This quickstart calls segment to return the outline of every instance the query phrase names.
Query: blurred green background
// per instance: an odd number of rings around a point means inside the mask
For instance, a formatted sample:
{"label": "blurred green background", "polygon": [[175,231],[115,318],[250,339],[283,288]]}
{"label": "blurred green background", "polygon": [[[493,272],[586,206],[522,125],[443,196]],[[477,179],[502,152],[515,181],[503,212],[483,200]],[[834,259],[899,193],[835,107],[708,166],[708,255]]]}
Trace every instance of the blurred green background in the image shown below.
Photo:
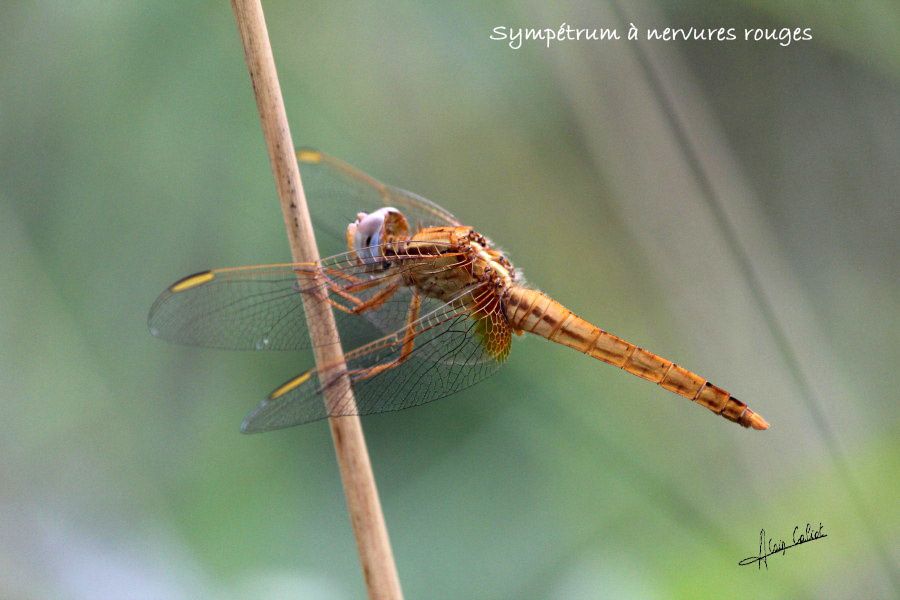
{"label": "blurred green background", "polygon": [[[735,1],[642,3],[619,8],[607,3],[389,3],[264,2],[295,142],[321,148],[387,181],[434,199],[494,239],[535,284],[598,325],[701,373],[747,402],[773,423],[769,432],[748,432],[647,383],[569,350],[537,339],[518,340],[506,368],[475,388],[421,408],[363,420],[403,586],[408,598],[865,598],[896,597],[900,504],[897,392],[900,357],[900,11],[892,1],[836,5]],[[205,268],[288,260],[289,252],[238,36],[227,1],[132,3],[6,2],[0,10],[0,307],[0,595],[4,598],[357,598],[365,594],[326,423],[255,436],[238,434],[240,419],[273,387],[311,363],[308,355],[238,353],[178,347],[150,338],[144,321],[155,295],[176,278]],[[591,27],[812,27],[814,40],[783,47],[774,42],[571,42],[512,49],[489,37],[494,26],[559,27]],[[760,528],[788,541],[795,525],[823,523],[827,538],[770,558],[768,571],[736,564],[758,550]]]}

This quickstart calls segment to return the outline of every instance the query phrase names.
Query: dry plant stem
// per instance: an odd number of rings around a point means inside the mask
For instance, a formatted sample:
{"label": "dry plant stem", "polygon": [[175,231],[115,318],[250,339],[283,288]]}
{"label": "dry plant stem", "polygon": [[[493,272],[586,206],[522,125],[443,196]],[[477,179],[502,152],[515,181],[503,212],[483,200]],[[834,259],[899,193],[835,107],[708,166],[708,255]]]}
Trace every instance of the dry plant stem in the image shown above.
{"label": "dry plant stem", "polygon": [[[257,103],[294,262],[312,262],[319,258],[276,71],[260,0],[231,0],[240,33]],[[349,512],[357,543],[369,597],[373,599],[401,599],[402,593],[360,422],[356,416],[329,419]],[[308,302],[304,295],[304,307],[308,322],[316,322],[316,327],[309,326],[317,365],[339,365],[336,369],[344,369],[343,353],[339,345],[318,343],[316,332],[326,339],[336,339],[336,325],[330,306],[325,302]],[[326,403],[331,404],[350,392],[348,379],[344,377],[342,383],[326,390]]]}

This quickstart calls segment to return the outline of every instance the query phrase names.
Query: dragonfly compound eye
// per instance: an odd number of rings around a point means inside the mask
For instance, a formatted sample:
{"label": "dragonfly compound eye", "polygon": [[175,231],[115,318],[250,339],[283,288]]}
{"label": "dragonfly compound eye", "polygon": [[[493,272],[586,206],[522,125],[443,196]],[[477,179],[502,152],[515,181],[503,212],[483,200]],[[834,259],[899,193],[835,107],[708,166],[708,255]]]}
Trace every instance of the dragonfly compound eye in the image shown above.
{"label": "dragonfly compound eye", "polygon": [[356,221],[348,226],[348,240],[359,258],[366,262],[378,262],[383,258],[379,246],[385,242],[385,223],[391,213],[400,212],[391,207],[385,207],[368,214],[364,213],[358,213]]}

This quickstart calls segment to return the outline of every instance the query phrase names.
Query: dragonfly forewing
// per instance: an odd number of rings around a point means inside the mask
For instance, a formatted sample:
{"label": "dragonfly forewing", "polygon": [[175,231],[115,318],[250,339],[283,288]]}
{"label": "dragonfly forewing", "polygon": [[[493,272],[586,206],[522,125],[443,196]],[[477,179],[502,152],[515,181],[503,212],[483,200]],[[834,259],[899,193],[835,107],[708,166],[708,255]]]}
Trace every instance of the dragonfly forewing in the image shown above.
{"label": "dragonfly forewing", "polygon": [[[151,308],[148,323],[151,333],[164,339],[189,345],[240,350],[295,350],[309,348],[311,343],[303,306],[304,295],[308,302],[328,302],[334,310],[340,339],[348,348],[364,344],[383,334],[396,330],[404,324],[411,291],[403,286],[403,275],[413,268],[425,273],[432,269],[446,269],[446,256],[418,248],[404,253],[393,250],[390,268],[374,260],[362,260],[350,252],[339,254],[314,263],[292,263],[221,269],[203,272],[179,280],[164,291]],[[339,341],[331,334],[319,336],[328,344]]]}

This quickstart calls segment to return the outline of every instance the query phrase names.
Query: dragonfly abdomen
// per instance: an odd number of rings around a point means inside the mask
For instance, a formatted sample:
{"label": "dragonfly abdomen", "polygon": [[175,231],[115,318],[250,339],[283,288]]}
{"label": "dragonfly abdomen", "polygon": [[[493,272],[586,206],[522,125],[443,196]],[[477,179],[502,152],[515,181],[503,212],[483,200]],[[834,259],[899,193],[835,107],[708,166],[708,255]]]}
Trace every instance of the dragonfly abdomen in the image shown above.
{"label": "dragonfly abdomen", "polygon": [[515,331],[533,333],[554,342],[573,348],[637,376],[657,384],[666,389],[687,398],[740,425],[757,429],[767,429],[768,425],[765,420],[723,389],[712,384],[703,377],[603,330],[577,316],[558,302],[541,292],[518,286],[511,286],[505,298],[505,311],[511,325]]}

